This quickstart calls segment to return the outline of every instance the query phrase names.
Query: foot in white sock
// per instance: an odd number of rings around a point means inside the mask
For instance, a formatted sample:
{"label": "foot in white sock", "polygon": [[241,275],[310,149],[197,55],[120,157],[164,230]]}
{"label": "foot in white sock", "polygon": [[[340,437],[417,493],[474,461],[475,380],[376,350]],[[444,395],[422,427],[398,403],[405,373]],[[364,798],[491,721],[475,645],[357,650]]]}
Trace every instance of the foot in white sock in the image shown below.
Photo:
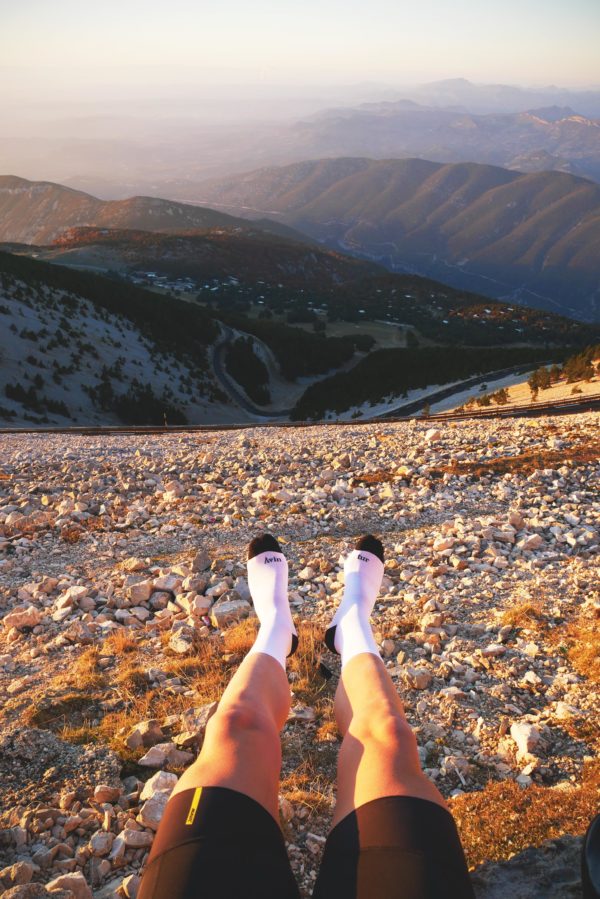
{"label": "foot in white sock", "polygon": [[380,589],[384,571],[384,561],[383,546],[378,539],[370,535],[366,535],[358,540],[353,551],[347,557],[344,565],[345,585],[343,598],[325,635],[325,642],[330,650],[342,656],[342,668],[354,656],[365,652],[379,656],[379,651],[371,629],[370,616]]}
{"label": "foot in white sock", "polygon": [[258,635],[249,653],[264,653],[272,656],[285,668],[285,659],[297,650],[298,639],[291,615],[288,599],[288,568],[287,561],[274,537],[267,533],[254,539],[249,545],[247,567],[249,588],[260,624]]}

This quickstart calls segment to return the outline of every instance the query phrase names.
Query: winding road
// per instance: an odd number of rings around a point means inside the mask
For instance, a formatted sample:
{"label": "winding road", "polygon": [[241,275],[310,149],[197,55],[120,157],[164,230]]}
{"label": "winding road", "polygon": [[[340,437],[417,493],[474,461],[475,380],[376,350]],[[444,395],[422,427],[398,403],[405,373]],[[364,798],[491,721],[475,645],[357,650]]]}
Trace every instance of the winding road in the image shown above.
{"label": "winding road", "polygon": [[221,330],[219,338],[213,345],[212,356],[212,361],[215,374],[221,386],[230,398],[248,414],[267,421],[289,418],[292,410],[288,409],[273,411],[267,411],[253,404],[233,378],[227,372],[225,362],[225,354],[227,345],[235,339],[236,334],[232,328],[220,322]]}

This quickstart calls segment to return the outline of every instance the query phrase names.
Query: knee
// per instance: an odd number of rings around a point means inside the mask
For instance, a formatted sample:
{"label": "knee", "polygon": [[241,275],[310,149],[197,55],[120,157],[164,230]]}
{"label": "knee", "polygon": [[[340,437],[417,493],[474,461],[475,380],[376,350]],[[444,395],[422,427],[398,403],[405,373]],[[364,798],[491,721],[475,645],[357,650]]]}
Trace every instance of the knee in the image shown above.
{"label": "knee", "polygon": [[239,701],[218,709],[214,716],[209,721],[207,727],[207,734],[218,735],[222,739],[238,739],[240,735],[247,735],[251,733],[259,738],[263,734],[265,738],[270,739],[276,731],[275,723],[259,708],[253,704]]}
{"label": "knee", "polygon": [[353,719],[350,730],[355,737],[363,742],[368,741],[375,742],[394,751],[402,751],[405,755],[417,754],[417,745],[415,736],[410,726],[404,717],[395,711],[384,708],[374,710],[369,714]]}

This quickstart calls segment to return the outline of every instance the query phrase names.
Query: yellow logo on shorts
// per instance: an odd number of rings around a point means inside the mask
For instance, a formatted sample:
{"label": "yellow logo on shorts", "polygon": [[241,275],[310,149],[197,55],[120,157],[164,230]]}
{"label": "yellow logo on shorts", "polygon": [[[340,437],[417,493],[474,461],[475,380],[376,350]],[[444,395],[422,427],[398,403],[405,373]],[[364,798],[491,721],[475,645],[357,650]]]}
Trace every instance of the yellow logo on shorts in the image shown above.
{"label": "yellow logo on shorts", "polygon": [[195,789],[194,793],[186,821],[186,825],[192,825],[194,822],[200,801],[201,796],[202,792],[202,786]]}

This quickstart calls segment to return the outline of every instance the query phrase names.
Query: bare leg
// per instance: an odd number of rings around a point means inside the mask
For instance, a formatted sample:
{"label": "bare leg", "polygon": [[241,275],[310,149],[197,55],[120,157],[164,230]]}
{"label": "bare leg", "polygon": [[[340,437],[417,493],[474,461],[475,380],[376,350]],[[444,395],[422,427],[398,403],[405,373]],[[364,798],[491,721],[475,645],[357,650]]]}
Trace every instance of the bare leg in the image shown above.
{"label": "bare leg", "polygon": [[287,590],[288,572],[287,562],[278,543],[272,535],[263,534],[253,540],[248,547],[248,580],[260,626],[256,641],[226,689],[215,714],[208,724],[201,755],[176,784],[174,793],[191,788],[210,786],[221,786],[243,793],[260,803],[278,820],[278,786],[281,763],[280,731],[288,715],[290,704],[290,692],[285,669],[287,655],[295,650],[297,639],[289,607]]}
{"label": "bare leg", "polygon": [[437,789],[422,771],[414,735],[406,719],[401,701],[394,685],[381,659],[371,653],[362,653],[351,658],[343,668],[340,682],[336,693],[334,709],[338,726],[343,738],[338,760],[337,801],[333,821],[333,826],[356,808],[372,800],[386,796],[405,795],[427,799],[446,808],[446,803]]}
{"label": "bare leg", "polygon": [[182,776],[176,785],[173,794],[190,788],[210,786],[220,786],[241,792],[256,800],[278,820],[278,786],[281,763],[281,750],[279,733],[288,715],[290,704],[290,691],[285,671],[275,659],[265,653],[255,653],[245,658],[226,689],[215,713],[208,723],[203,747],[199,757]]}

